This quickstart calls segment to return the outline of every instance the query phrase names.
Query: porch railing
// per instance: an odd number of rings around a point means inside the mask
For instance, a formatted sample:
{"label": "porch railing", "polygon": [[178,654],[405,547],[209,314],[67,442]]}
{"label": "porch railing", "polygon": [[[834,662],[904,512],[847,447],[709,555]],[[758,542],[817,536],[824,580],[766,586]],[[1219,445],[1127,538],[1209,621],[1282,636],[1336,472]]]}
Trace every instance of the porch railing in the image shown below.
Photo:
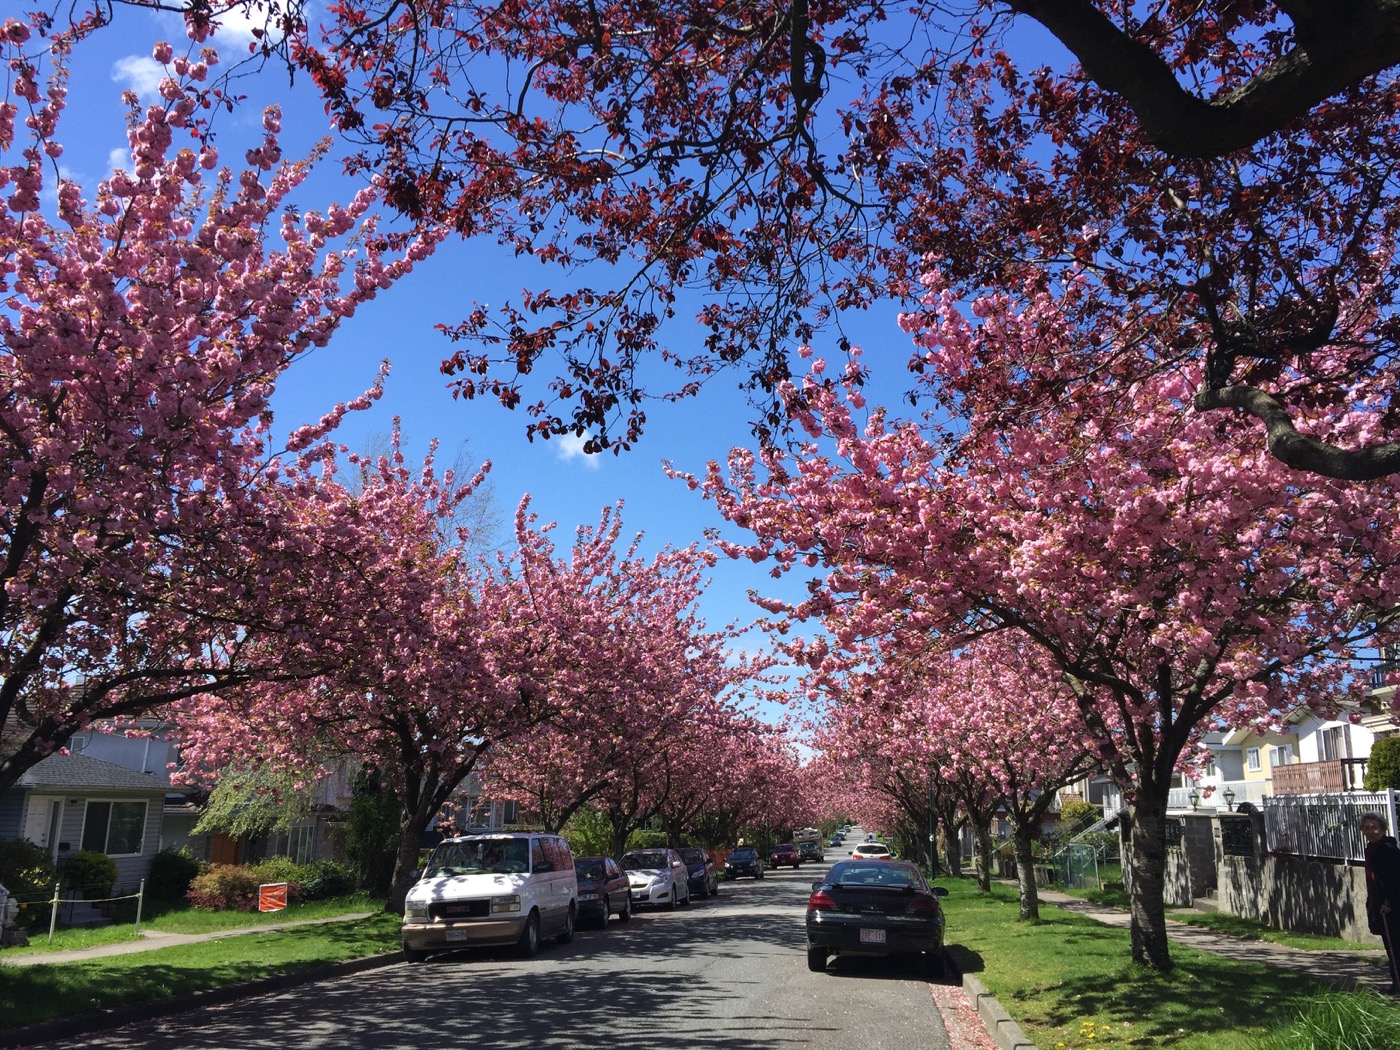
{"label": "porch railing", "polygon": [[1275,766],[1272,771],[1272,787],[1274,795],[1329,794],[1361,790],[1369,760],[1364,759],[1345,759]]}

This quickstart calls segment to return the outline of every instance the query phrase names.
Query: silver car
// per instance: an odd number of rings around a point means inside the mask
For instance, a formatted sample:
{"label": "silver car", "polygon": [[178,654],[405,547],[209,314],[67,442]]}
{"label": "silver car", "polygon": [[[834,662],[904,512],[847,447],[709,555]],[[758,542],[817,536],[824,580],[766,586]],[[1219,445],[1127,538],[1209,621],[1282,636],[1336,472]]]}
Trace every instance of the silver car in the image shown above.
{"label": "silver car", "polygon": [[650,848],[629,851],[620,858],[622,866],[629,876],[633,908],[648,905],[675,909],[678,905],[690,903],[689,879],[687,866],[676,850],[667,848]]}

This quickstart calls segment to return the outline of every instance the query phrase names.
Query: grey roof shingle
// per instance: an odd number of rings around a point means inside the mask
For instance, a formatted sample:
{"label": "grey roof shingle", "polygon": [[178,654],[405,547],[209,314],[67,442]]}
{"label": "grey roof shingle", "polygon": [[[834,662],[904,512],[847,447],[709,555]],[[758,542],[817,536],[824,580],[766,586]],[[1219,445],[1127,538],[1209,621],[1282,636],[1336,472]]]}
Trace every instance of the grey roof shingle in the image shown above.
{"label": "grey roof shingle", "polygon": [[116,764],[80,755],[54,755],[42,760],[23,774],[15,786],[24,789],[56,788],[65,791],[81,791],[90,793],[95,790],[134,791],[163,794],[170,789],[168,782],[147,774],[135,771]]}

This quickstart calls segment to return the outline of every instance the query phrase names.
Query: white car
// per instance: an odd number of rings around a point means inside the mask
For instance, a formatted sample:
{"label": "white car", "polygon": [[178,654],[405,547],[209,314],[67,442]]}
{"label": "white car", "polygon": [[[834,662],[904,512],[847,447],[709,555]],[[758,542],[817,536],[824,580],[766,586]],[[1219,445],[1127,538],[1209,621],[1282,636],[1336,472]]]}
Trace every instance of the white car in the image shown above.
{"label": "white car", "polygon": [[556,937],[562,944],[573,940],[578,904],[577,877],[568,843],[558,835],[539,833],[507,833],[449,838],[436,847],[406,899],[401,935],[404,958],[410,962],[422,962],[430,952],[485,945],[517,945],[522,954],[534,955],[543,937]]}
{"label": "white car", "polygon": [[853,860],[866,860],[877,859],[890,860],[894,859],[892,852],[886,844],[873,841],[868,841],[860,844],[853,850],[851,856]]}
{"label": "white car", "polygon": [[667,848],[652,848],[629,851],[620,858],[622,866],[629,876],[633,907],[646,905],[663,906],[673,910],[680,904],[690,904],[689,878],[687,866],[675,850]]}

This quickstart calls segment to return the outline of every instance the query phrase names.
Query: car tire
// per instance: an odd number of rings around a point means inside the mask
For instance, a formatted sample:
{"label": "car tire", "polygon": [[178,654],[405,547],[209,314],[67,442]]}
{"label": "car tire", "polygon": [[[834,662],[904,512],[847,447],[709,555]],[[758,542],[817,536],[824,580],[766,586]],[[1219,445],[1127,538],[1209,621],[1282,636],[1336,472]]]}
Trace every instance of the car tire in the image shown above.
{"label": "car tire", "polygon": [[602,912],[600,920],[598,924],[600,929],[604,929],[609,925],[611,914],[611,904],[608,895],[604,894],[602,898]]}
{"label": "car tire", "polygon": [[794,870],[798,870],[800,867],[800,861],[795,863],[792,866]]}
{"label": "car tire", "polygon": [[404,959],[407,963],[414,964],[421,963],[425,961],[429,953],[425,950],[412,948],[405,944],[402,948]]}
{"label": "car tire", "polygon": [[685,896],[681,902],[681,905],[688,907],[692,902],[692,897],[688,883],[686,884]]}
{"label": "car tire", "polygon": [[540,943],[539,914],[533,910],[528,917],[524,928],[517,942],[517,950],[523,957],[530,957],[538,954]]}
{"label": "car tire", "polygon": [[717,896],[719,891],[719,881],[717,877],[714,883],[710,890],[710,896]]}
{"label": "car tire", "polygon": [[566,919],[564,927],[558,935],[556,940],[560,944],[570,944],[574,939],[577,916],[575,906],[571,903],[566,914]]}
{"label": "car tire", "polygon": [[829,954],[826,948],[809,945],[807,949],[807,962],[809,970],[813,972],[825,972]]}
{"label": "car tire", "polygon": [[619,910],[618,917],[618,922],[628,922],[632,916],[632,905],[630,891],[626,898],[625,906]]}
{"label": "car tire", "polygon": [[758,880],[762,880],[765,876],[764,872],[760,869],[754,877]]}

